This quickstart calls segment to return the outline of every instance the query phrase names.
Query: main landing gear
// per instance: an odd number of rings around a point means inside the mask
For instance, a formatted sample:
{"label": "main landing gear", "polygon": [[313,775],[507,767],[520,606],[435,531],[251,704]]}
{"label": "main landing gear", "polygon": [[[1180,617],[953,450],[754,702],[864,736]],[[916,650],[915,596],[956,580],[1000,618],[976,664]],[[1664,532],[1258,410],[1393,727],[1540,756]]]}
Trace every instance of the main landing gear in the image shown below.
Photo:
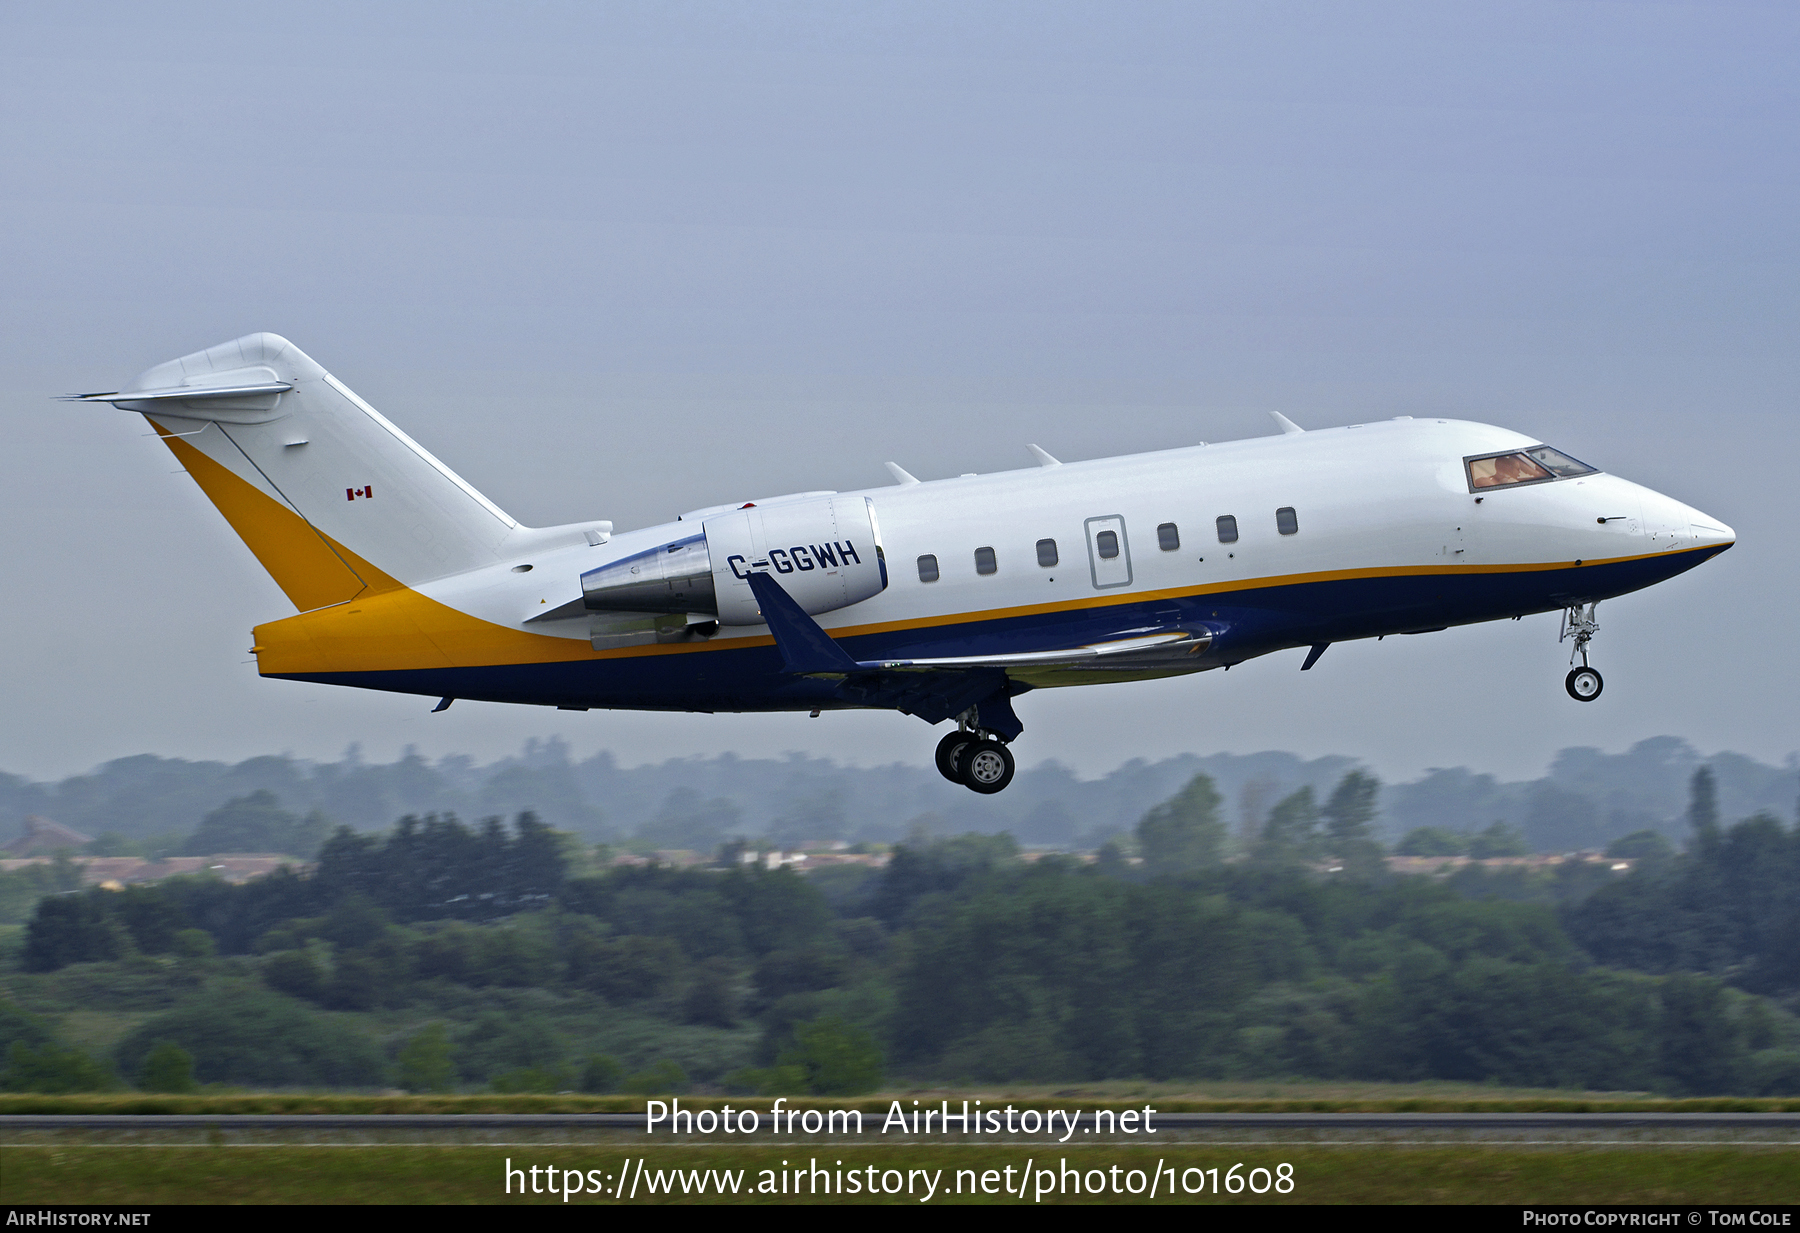
{"label": "main landing gear", "polygon": [[1575,645],[1571,657],[1571,665],[1579,656],[1581,666],[1572,668],[1565,678],[1565,688],[1569,695],[1577,701],[1590,702],[1598,698],[1603,690],[1604,683],[1601,674],[1588,665],[1588,644],[1597,632],[1596,601],[1585,605],[1571,605],[1563,614],[1562,631],[1558,641],[1573,639]]}
{"label": "main landing gear", "polygon": [[1009,785],[1015,774],[1015,761],[1005,743],[984,730],[973,727],[966,716],[959,719],[959,728],[945,736],[938,744],[935,756],[937,768],[945,778],[983,794],[997,793]]}

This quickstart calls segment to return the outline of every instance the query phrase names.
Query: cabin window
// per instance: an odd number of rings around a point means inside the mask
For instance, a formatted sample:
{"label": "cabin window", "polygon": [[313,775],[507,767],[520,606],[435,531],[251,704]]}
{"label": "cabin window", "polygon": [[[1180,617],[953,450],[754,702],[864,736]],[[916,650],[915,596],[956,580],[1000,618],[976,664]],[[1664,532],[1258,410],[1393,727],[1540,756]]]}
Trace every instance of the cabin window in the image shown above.
{"label": "cabin window", "polygon": [[921,583],[929,583],[937,581],[940,576],[938,561],[935,555],[928,554],[919,556],[917,560],[918,573]]}
{"label": "cabin window", "polygon": [[1042,567],[1055,567],[1059,562],[1059,557],[1056,540],[1046,538],[1036,542],[1037,563]]}
{"label": "cabin window", "polygon": [[1098,556],[1103,559],[1113,559],[1118,557],[1120,551],[1118,534],[1110,529],[1098,532],[1095,536],[1095,546]]}
{"label": "cabin window", "polygon": [[1159,548],[1164,551],[1174,551],[1180,549],[1180,539],[1177,525],[1171,522],[1165,522],[1157,527]]}
{"label": "cabin window", "polygon": [[1526,450],[1468,460],[1466,464],[1471,490],[1540,482],[1595,473],[1596,469],[1548,446],[1539,446]]}
{"label": "cabin window", "polygon": [[997,564],[995,550],[991,547],[978,547],[974,553],[976,572],[980,575],[991,575],[997,572]]}
{"label": "cabin window", "polygon": [[1236,543],[1239,537],[1237,522],[1234,515],[1222,515],[1216,521],[1218,541],[1225,544]]}
{"label": "cabin window", "polygon": [[1283,535],[1291,535],[1297,533],[1298,527],[1296,510],[1292,507],[1281,507],[1276,512],[1276,520],[1278,532]]}

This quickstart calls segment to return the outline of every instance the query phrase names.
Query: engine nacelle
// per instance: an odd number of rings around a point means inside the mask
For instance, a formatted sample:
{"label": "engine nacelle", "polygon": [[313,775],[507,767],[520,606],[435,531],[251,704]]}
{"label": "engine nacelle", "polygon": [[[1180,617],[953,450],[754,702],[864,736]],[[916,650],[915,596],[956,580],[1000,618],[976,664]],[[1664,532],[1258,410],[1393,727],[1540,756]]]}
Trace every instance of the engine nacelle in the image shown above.
{"label": "engine nacelle", "polygon": [[704,532],[633,554],[582,574],[581,581],[585,606],[592,610],[658,613],[707,612],[714,610],[713,572]]}
{"label": "engine nacelle", "polygon": [[870,498],[834,496],[764,508],[750,506],[704,519],[701,533],[645,550],[584,573],[581,580],[586,607],[598,611],[712,613],[721,625],[756,625],[764,622],[747,580],[751,572],[769,572],[807,613],[818,615],[866,600],[887,587],[887,573]]}

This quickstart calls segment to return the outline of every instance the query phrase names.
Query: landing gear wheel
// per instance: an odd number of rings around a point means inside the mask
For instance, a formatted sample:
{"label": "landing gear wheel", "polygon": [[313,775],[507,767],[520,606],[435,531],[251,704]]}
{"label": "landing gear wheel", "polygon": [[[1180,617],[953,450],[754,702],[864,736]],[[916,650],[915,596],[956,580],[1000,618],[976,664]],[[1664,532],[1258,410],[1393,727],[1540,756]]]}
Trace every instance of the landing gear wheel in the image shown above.
{"label": "landing gear wheel", "polygon": [[936,767],[946,780],[960,784],[964,782],[956,765],[957,756],[964,747],[974,742],[976,738],[966,731],[959,728],[946,735],[938,744],[935,754]]}
{"label": "landing gear wheel", "polygon": [[1015,770],[1014,758],[1004,744],[996,740],[982,739],[970,743],[959,751],[956,762],[962,782],[973,791],[984,794],[998,793],[1011,783]]}
{"label": "landing gear wheel", "polygon": [[1569,695],[1577,701],[1590,702],[1598,698],[1603,690],[1603,679],[1598,671],[1589,667],[1584,666],[1573,670],[1566,676],[1565,687]]}

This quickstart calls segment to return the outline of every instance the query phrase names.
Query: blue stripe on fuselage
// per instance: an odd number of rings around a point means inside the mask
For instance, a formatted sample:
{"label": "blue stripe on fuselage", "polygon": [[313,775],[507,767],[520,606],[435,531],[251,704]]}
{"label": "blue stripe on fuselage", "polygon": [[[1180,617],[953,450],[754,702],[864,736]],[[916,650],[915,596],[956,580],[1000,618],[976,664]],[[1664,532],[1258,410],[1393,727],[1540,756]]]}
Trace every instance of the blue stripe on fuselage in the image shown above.
{"label": "blue stripe on fuselage", "polygon": [[[1210,648],[1190,661],[1193,668],[1225,666],[1285,648],[1452,626],[1560,609],[1572,603],[1608,598],[1644,588],[1699,565],[1729,544],[1605,564],[1513,572],[1438,573],[1283,583],[1192,596],[1121,602],[1117,605],[885,631],[839,639],[846,652],[863,661],[986,655],[1068,648],[1148,629],[1208,628],[1216,635]],[[799,678],[783,673],[780,653],[772,646],[718,648],[688,653],[517,665],[342,673],[270,674],[290,679],[441,697],[558,706],[681,711],[779,711],[837,707],[835,680]]]}

